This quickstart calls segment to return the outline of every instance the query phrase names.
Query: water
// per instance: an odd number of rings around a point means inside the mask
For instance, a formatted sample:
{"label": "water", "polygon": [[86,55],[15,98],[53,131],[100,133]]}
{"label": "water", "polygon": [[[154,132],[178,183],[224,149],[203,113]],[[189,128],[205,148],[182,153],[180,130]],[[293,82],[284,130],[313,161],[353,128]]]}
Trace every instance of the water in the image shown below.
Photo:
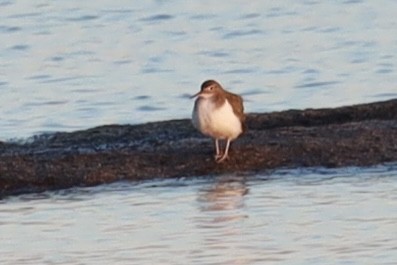
{"label": "water", "polygon": [[[25,138],[41,132],[77,130],[110,123],[132,124],[191,116],[192,101],[187,96],[195,93],[204,79],[215,78],[231,90],[243,95],[247,112],[259,112],[311,107],[330,107],[397,98],[397,77],[395,67],[397,48],[397,1],[382,0],[324,1],[231,1],[214,4],[210,1],[96,1],[0,0],[0,139]],[[98,187],[10,197],[0,202],[0,264],[379,264],[395,264],[397,257],[397,165],[361,169],[353,168],[334,170],[313,169],[269,172],[258,175],[205,176],[196,178],[136,183],[117,183]]]}
{"label": "water", "polygon": [[50,193],[27,195],[9,198],[0,203],[0,233],[1,237],[0,264],[252,264],[395,264],[397,256],[397,165],[363,169],[350,168],[333,171],[321,169],[287,170],[252,176],[230,175],[182,180],[151,181],[140,183],[119,183],[93,188],[75,189]]}
{"label": "water", "polygon": [[100,0],[96,1],[0,0],[1,15],[0,20],[0,139],[28,137],[41,132],[74,130],[112,123],[125,123],[134,124],[150,121],[190,117],[193,102],[186,97],[197,92],[202,81],[213,77],[233,91],[243,95],[247,112],[258,112],[311,107],[330,107],[395,98],[397,94],[397,76],[395,68],[397,49],[396,18],[397,2],[388,0],[324,1],[309,0],[301,1],[272,1],[260,2],[230,1],[216,5],[210,1],[187,2],[183,1],[120,1]]}

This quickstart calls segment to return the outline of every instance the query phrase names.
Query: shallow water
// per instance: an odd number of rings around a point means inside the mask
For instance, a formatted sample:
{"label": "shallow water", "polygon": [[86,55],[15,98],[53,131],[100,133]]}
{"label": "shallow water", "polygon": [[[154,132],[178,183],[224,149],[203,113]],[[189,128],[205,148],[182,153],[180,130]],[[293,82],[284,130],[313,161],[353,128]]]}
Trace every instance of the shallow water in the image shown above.
{"label": "shallow water", "polygon": [[277,171],[259,175],[229,175],[191,179],[163,180],[135,183],[122,182],[93,188],[83,188],[8,198],[0,203],[0,233],[1,239],[0,264],[379,264],[395,264],[397,257],[397,165],[362,169],[352,168],[335,170],[315,169]]}
{"label": "shallow water", "polygon": [[202,81],[209,78],[216,78],[229,89],[244,96],[247,113],[311,107],[329,107],[395,98],[397,94],[397,76],[395,68],[397,49],[396,18],[397,2],[388,0],[320,1],[276,1],[256,2],[230,1],[215,5],[210,1],[189,2],[179,1],[143,1],[139,2],[100,0],[96,1],[0,0],[1,15],[0,22],[0,139],[27,137],[41,132],[73,130],[111,123],[140,123],[149,121],[190,117],[193,102],[186,97],[197,92]]}

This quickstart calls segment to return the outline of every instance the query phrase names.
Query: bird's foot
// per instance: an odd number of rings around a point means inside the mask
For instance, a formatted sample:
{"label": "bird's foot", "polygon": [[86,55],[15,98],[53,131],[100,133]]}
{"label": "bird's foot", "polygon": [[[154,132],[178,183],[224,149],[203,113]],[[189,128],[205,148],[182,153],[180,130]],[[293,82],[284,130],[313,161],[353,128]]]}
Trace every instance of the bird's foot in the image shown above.
{"label": "bird's foot", "polygon": [[223,154],[222,153],[218,153],[214,156],[215,160],[216,161],[221,158],[222,158]]}
{"label": "bird's foot", "polygon": [[226,159],[228,159],[228,154],[222,154],[224,155],[219,155],[217,158],[217,155],[215,159],[216,163],[220,163],[224,161]]}

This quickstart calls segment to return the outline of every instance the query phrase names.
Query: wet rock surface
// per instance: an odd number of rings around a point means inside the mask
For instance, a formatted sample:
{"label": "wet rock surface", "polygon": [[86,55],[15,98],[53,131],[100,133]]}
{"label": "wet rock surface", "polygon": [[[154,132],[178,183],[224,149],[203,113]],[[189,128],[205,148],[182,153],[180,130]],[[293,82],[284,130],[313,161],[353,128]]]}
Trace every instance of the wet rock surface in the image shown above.
{"label": "wet rock surface", "polygon": [[215,163],[213,156],[213,142],[196,131],[188,119],[158,122],[139,125],[108,125],[81,131],[36,136],[25,143],[16,143],[0,142],[0,197],[24,193],[67,188],[75,186],[90,186],[122,180],[141,180],[223,174],[235,172],[259,172],[279,168],[366,166],[388,162],[397,161],[397,99],[388,101],[330,109],[291,110],[263,114],[253,113],[247,115],[247,123],[248,131],[233,142],[228,160],[220,164]]}

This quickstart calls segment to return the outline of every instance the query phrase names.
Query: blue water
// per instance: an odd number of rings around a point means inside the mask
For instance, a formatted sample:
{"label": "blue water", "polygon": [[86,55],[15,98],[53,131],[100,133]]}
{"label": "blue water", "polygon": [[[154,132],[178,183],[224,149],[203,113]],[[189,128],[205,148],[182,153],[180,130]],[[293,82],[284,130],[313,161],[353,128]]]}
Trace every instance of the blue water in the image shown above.
{"label": "blue water", "polygon": [[2,239],[0,251],[0,264],[303,264],[390,264],[395,264],[397,256],[397,165],[390,165],[363,169],[353,168],[334,170],[314,169],[277,171],[259,175],[225,175],[221,176],[137,183],[122,182],[93,188],[83,188],[13,197],[0,202],[0,234]]}
{"label": "blue water", "polygon": [[[71,131],[106,124],[135,124],[151,121],[190,117],[193,102],[187,97],[198,91],[201,82],[210,78],[218,79],[226,88],[243,96],[247,112],[266,112],[295,108],[331,107],[396,98],[397,1],[382,0],[324,1],[232,1],[215,3],[211,1],[96,1],[0,0],[0,140],[29,137],[42,132]],[[392,164],[365,168],[280,170],[246,175],[198,176],[192,179],[160,180],[141,182],[123,182],[91,188],[82,188],[13,197],[0,201],[0,264],[310,264],[395,264],[397,257],[397,166]]]}
{"label": "blue water", "polygon": [[190,117],[193,102],[186,96],[194,94],[205,79],[215,78],[232,91],[243,95],[247,112],[259,112],[312,107],[330,107],[388,99],[397,97],[397,76],[395,68],[397,49],[396,18],[397,2],[388,0],[372,1],[277,1],[257,2],[231,1],[215,4],[210,1],[189,2],[179,1],[142,1],[138,2],[101,0],[95,1],[1,0],[0,37],[0,139],[28,137],[41,132],[77,130],[110,123],[124,123],[133,124],[151,121]]}

